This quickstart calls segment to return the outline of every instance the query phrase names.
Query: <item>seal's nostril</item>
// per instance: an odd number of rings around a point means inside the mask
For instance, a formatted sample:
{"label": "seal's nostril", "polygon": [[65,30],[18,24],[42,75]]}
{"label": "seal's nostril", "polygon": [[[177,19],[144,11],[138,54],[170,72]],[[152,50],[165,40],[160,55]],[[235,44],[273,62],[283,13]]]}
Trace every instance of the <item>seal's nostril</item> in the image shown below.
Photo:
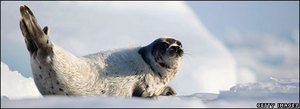
{"label": "seal's nostril", "polygon": [[178,46],[171,46],[171,50],[177,51],[179,48]]}
{"label": "seal's nostril", "polygon": [[183,56],[184,51],[182,49],[178,49],[177,53],[179,56]]}
{"label": "seal's nostril", "polygon": [[179,50],[181,48],[178,46],[176,46],[176,50]]}
{"label": "seal's nostril", "polygon": [[170,47],[177,52],[180,48],[181,47],[175,46]]}

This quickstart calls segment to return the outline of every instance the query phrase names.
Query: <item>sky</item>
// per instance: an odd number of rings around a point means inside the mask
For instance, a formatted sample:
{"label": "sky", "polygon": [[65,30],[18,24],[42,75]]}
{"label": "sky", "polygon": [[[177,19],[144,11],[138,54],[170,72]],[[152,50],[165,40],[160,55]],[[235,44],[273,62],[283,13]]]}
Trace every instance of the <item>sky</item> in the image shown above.
{"label": "sky", "polygon": [[[204,1],[189,1],[187,3],[209,31],[217,38],[228,48],[235,58],[239,67],[238,74],[243,75],[249,75],[250,78],[243,78],[246,79],[250,79],[253,74],[256,81],[269,81],[266,78],[273,76],[286,78],[297,77],[299,78],[299,15],[299,2],[295,1],[216,1],[212,2]],[[286,75],[281,75],[283,71]]]}
{"label": "sky", "polygon": [[261,82],[272,81],[272,77],[276,78],[299,79],[299,2],[238,2],[234,1],[228,2],[210,2],[206,1],[196,2],[145,2],[99,2],[95,3],[91,2],[59,2],[1,2],[1,62],[7,64],[10,70],[19,72],[26,77],[31,77],[29,57],[24,40],[19,29],[19,18],[20,20],[19,6],[25,4],[31,8],[38,20],[41,26],[49,25],[50,31],[50,39],[58,45],[78,56],[82,56],[103,50],[140,45],[145,45],[162,36],[171,36],[180,40],[183,44],[185,50],[185,54],[181,68],[171,83],[179,95],[187,95],[199,92],[204,92],[219,93],[220,90],[227,90],[238,83]]}
{"label": "sky", "polygon": [[216,2],[202,1],[188,1],[187,4],[192,8],[195,13],[201,20],[208,30],[216,37],[221,37],[225,35],[227,31],[228,31],[232,28],[237,29],[242,32],[253,31],[260,33],[268,33],[280,37],[290,37],[294,31],[299,30],[299,2],[295,1],[220,1]]}

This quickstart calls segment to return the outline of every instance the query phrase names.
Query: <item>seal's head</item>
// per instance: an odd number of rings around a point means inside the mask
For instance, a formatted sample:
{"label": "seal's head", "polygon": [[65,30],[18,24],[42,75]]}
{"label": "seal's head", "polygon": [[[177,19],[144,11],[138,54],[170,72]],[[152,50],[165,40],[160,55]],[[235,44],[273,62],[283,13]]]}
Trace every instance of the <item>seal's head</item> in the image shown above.
{"label": "seal's head", "polygon": [[156,61],[157,62],[159,62],[171,60],[182,57],[184,52],[182,46],[181,42],[172,38],[159,38],[153,42],[152,50],[151,51],[152,55]]}
{"label": "seal's head", "polygon": [[142,48],[139,52],[147,63],[150,64],[154,64],[159,66],[163,68],[172,69],[177,69],[178,65],[179,66],[181,58],[183,55],[184,54],[183,47],[180,41],[177,40],[173,38],[159,38],[154,41],[149,45],[145,47]]}

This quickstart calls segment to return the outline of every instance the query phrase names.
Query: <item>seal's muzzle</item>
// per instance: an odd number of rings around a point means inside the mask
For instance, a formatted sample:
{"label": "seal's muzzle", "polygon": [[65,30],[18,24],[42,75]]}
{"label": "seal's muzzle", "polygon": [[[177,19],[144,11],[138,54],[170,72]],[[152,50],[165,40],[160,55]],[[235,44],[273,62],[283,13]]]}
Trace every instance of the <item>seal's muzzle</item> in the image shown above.
{"label": "seal's muzzle", "polygon": [[181,47],[176,45],[174,45],[176,46],[172,45],[168,47],[167,50],[171,56],[181,56],[179,57],[183,56],[183,51]]}

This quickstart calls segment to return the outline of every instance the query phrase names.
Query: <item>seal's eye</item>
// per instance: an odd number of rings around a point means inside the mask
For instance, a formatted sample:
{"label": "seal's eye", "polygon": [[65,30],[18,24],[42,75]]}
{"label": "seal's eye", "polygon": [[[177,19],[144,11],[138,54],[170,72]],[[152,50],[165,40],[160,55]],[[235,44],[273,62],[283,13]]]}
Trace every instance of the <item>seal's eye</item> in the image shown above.
{"label": "seal's eye", "polygon": [[181,47],[182,47],[182,45],[180,41],[177,41],[177,45]]}
{"label": "seal's eye", "polygon": [[167,48],[168,47],[168,43],[164,42],[162,42],[161,47],[162,48]]}

